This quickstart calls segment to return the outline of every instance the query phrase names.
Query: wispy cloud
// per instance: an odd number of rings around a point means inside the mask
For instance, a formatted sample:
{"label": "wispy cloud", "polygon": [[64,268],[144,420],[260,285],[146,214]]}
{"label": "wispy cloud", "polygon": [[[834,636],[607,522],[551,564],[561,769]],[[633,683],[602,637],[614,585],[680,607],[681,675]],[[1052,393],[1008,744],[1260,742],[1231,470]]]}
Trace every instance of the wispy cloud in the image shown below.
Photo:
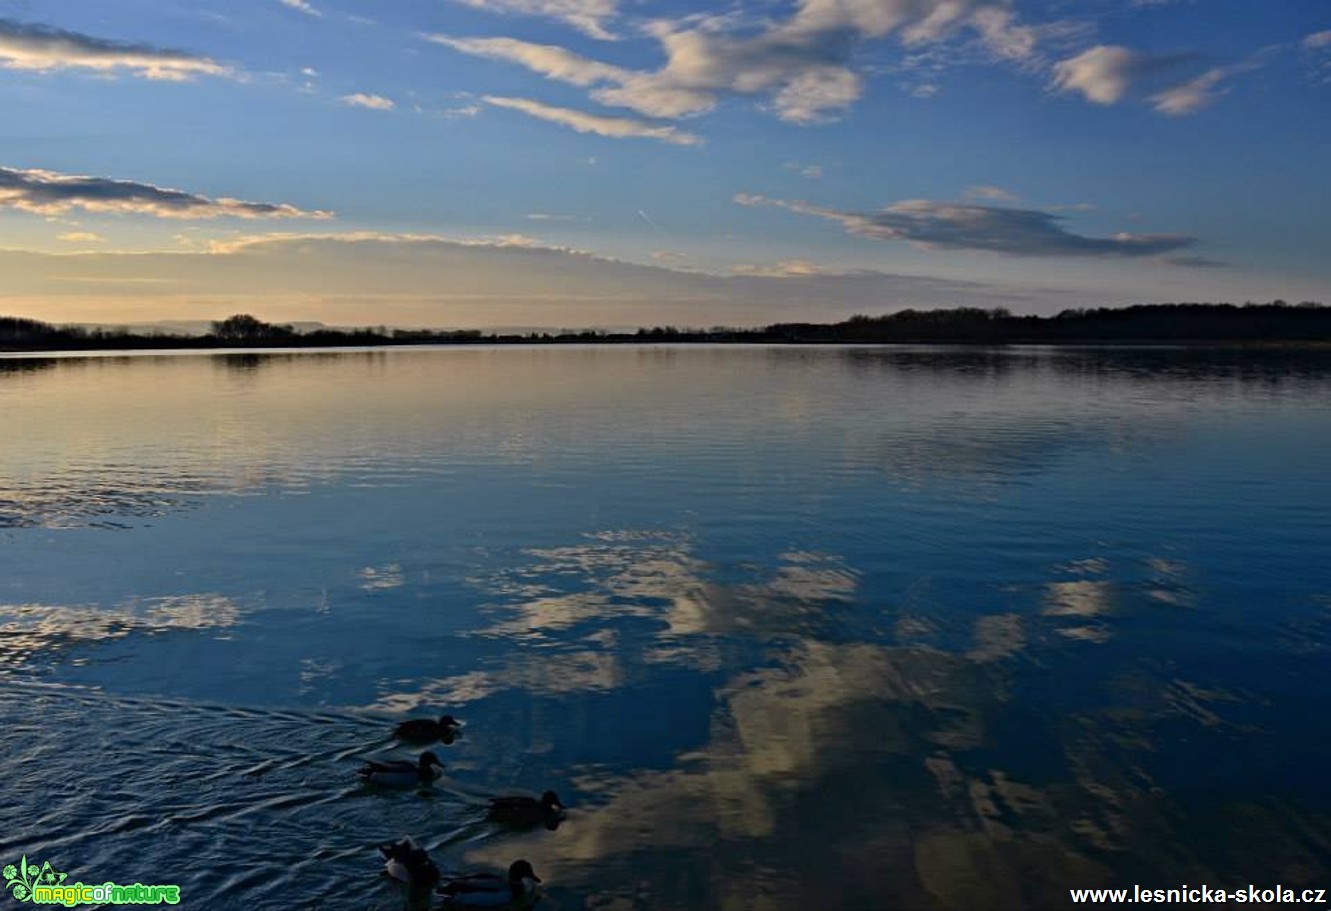
{"label": "wispy cloud", "polygon": [[1212,67],[1192,77],[1179,81],[1179,72],[1197,60],[1196,54],[1150,54],[1119,46],[1100,45],[1089,49],[1074,57],[1058,62],[1053,69],[1053,86],[1058,91],[1079,93],[1087,100],[1100,105],[1113,105],[1130,98],[1144,99],[1159,113],[1171,116],[1191,115],[1209,105],[1222,92],[1221,83],[1235,76],[1261,68],[1275,48],[1268,48],[1235,63]]}
{"label": "wispy cloud", "polygon": [[904,200],[872,213],[845,211],[798,201],[792,202],[748,194],[737,194],[733,201],[746,206],[771,206],[838,222],[849,233],[881,240],[908,241],[928,249],[973,250],[1016,256],[1066,257],[1138,257],[1159,255],[1192,246],[1198,240],[1194,237],[1175,234],[1141,234],[1119,233],[1109,237],[1094,237],[1075,234],[1063,227],[1064,218],[1045,211],[925,200]]}
{"label": "wispy cloud", "polygon": [[426,35],[426,40],[475,56],[516,63],[550,79],[582,87],[611,82],[622,82],[633,77],[632,71],[613,65],[593,60],[558,46],[533,43],[510,38],[460,38],[439,34]]}
{"label": "wispy cloud", "polygon": [[452,107],[440,108],[428,108],[419,104],[413,107],[414,112],[423,116],[447,120],[455,120],[475,117],[483,111],[479,104],[469,103]]}
{"label": "wispy cloud", "polygon": [[395,107],[395,103],[390,98],[373,94],[361,93],[355,93],[342,96],[339,101],[348,106],[383,111],[392,111]]}
{"label": "wispy cloud", "polygon": [[519,111],[533,117],[564,125],[582,133],[589,133],[614,138],[649,138],[676,145],[694,146],[702,144],[702,137],[680,130],[673,126],[655,124],[633,118],[605,116],[572,109],[552,106],[524,98],[485,96],[483,100],[490,105]]}
{"label": "wispy cloud", "polygon": [[1020,201],[1019,195],[1004,188],[992,185],[976,185],[968,188],[965,192],[965,198],[974,200],[978,199],[1012,203]]}
{"label": "wispy cloud", "polygon": [[618,13],[616,0],[457,0],[467,6],[501,14],[535,15],[563,21],[593,38],[600,40],[612,40],[616,37],[607,30],[607,24]]}
{"label": "wispy cloud", "polygon": [[863,94],[864,78],[852,65],[860,44],[894,34],[908,47],[942,41],[964,28],[970,30],[994,57],[1022,61],[1033,54],[1039,30],[1018,24],[1006,0],[802,0],[792,15],[781,21],[756,23],[734,15],[698,15],[675,21],[657,20],[646,25],[646,33],[657,40],[667,61],[656,71],[633,70],[589,58],[561,47],[504,38],[460,38],[437,34],[426,37],[460,52],[519,64],[550,79],[592,89],[590,97],[603,104],[628,108],[646,116],[676,118],[704,113],[714,108],[722,94],[762,97],[782,120],[803,124],[822,122],[842,114]]}
{"label": "wispy cloud", "polygon": [[1331,48],[1331,30],[1326,30],[1307,35],[1301,43],[1304,48],[1311,49]]}
{"label": "wispy cloud", "polygon": [[305,211],[287,204],[251,202],[228,198],[213,198],[143,183],[88,176],[71,176],[45,170],[0,168],[0,208],[9,208],[49,216],[80,210],[96,213],[137,214],[176,219],[206,219],[225,216],[246,219],[279,218],[331,219],[332,213],[321,211]]}
{"label": "wispy cloud", "polygon": [[771,278],[806,278],[814,276],[835,275],[848,275],[845,269],[838,269],[817,264],[807,260],[791,259],[768,264],[736,264],[731,266],[731,272],[737,275],[756,276]]}
{"label": "wispy cloud", "polygon": [[279,0],[283,5],[313,17],[320,17],[323,15],[321,11],[305,0]]}
{"label": "wispy cloud", "polygon": [[72,243],[100,243],[105,241],[104,237],[94,232],[78,231],[72,231],[57,235],[57,239],[63,242]]}
{"label": "wispy cloud", "polygon": [[32,23],[23,23],[8,19],[0,19],[0,68],[46,72],[69,69],[82,69],[108,74],[124,72],[151,80],[185,81],[199,75],[220,76],[233,75],[233,70],[206,57],[146,44],[112,41]]}
{"label": "wispy cloud", "polygon": [[1227,90],[1220,87],[1222,82],[1233,77],[1261,68],[1273,49],[1267,49],[1236,63],[1212,68],[1192,79],[1152,95],[1149,100],[1157,112],[1173,116],[1185,116],[1196,112],[1210,105],[1218,96]]}
{"label": "wispy cloud", "polygon": [[1176,54],[1160,55],[1135,51],[1123,46],[1099,45],[1055,64],[1053,71],[1053,85],[1059,91],[1080,93],[1086,100],[1103,105],[1113,105],[1124,99],[1142,81],[1177,71],[1178,67],[1195,58],[1190,54]]}

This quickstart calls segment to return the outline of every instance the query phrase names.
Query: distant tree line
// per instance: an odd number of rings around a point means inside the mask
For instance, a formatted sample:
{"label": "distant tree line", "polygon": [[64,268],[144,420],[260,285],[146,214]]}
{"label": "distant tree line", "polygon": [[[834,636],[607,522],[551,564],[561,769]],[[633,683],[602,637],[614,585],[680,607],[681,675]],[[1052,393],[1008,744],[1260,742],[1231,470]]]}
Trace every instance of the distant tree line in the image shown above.
{"label": "distant tree line", "polygon": [[1119,308],[1069,309],[1050,317],[1015,315],[1005,309],[958,308],[927,310],[908,309],[880,316],[856,316],[838,323],[779,323],[760,328],[689,329],[670,326],[639,329],[635,332],[572,330],[518,334],[487,334],[477,330],[389,329],[383,326],[348,329],[321,328],[298,330],[290,325],[268,323],[245,313],[212,323],[211,332],[201,335],[136,333],[129,330],[55,325],[24,318],[0,317],[0,350],[74,350],[128,348],[319,347],[428,344],[727,342],[807,344],[922,343],[996,344],[1035,343],[1331,343],[1331,308],[1311,301],[1293,305],[1278,300],[1267,304],[1149,304]]}
{"label": "distant tree line", "polygon": [[963,308],[922,311],[909,309],[878,317],[856,316],[837,324],[778,324],[761,331],[766,340],[796,342],[886,343],[891,342],[1013,343],[1174,342],[1298,342],[1331,341],[1331,309],[1309,301],[1296,306],[1278,300],[1268,304],[1151,304],[1120,308],[1068,309],[1052,317],[1017,316],[1004,309]]}

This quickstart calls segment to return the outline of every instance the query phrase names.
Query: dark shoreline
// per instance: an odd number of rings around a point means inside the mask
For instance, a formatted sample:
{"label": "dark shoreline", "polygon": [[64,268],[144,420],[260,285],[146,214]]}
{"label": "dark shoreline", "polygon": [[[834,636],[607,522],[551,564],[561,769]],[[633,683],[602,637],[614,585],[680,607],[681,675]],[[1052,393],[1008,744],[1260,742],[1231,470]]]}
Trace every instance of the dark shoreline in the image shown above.
{"label": "dark shoreline", "polygon": [[1264,352],[1331,352],[1331,340],[1288,340],[1072,339],[1053,342],[1041,339],[989,341],[929,339],[881,341],[816,341],[750,339],[728,340],[684,340],[605,337],[593,339],[573,338],[532,339],[520,337],[496,337],[470,341],[432,341],[324,342],[305,344],[282,343],[237,345],[233,343],[193,344],[171,339],[162,344],[40,347],[0,347],[0,357],[15,355],[127,355],[146,352],[193,354],[220,353],[234,354],[297,353],[337,350],[377,350],[448,347],[595,346],[675,345],[693,347],[744,345],[775,347],[900,347],[943,346],[982,349],[1028,347],[1059,349],[1091,348],[1209,350]]}
{"label": "dark shoreline", "polygon": [[471,330],[428,330],[375,327],[298,331],[289,325],[271,324],[243,314],[214,323],[212,332],[201,335],[140,334],[124,329],[58,326],[27,319],[0,316],[0,353],[138,350],[206,350],[495,345],[628,344],[907,345],[931,344],[993,346],[997,345],[1231,347],[1258,349],[1318,349],[1331,347],[1331,308],[1310,302],[1294,306],[1278,301],[1268,304],[1158,304],[1088,310],[1066,310],[1054,316],[1019,316],[1002,309],[961,308],[925,311],[905,310],[877,317],[857,316],[838,323],[780,323],[758,328],[693,329],[661,326],[628,332],[591,329],[502,334]]}

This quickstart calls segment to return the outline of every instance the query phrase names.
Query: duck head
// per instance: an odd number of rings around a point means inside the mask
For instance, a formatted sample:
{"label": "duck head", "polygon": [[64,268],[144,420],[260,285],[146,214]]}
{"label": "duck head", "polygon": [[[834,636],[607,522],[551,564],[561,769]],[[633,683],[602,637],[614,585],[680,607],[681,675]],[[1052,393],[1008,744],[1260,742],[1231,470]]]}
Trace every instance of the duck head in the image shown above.
{"label": "duck head", "polygon": [[555,792],[548,790],[542,796],[540,800],[541,805],[547,812],[563,812],[564,806]]}
{"label": "duck head", "polygon": [[422,773],[428,773],[432,766],[443,770],[444,766],[433,751],[426,751],[420,756],[419,763],[419,767]]}
{"label": "duck head", "polygon": [[535,873],[533,867],[528,861],[519,859],[513,862],[510,867],[508,873],[508,882],[512,885],[518,886],[525,880],[531,880],[536,883],[541,883],[542,881]]}
{"label": "duck head", "polygon": [[444,714],[439,720],[439,725],[443,728],[448,729],[452,729],[460,727],[460,722],[450,714]]}

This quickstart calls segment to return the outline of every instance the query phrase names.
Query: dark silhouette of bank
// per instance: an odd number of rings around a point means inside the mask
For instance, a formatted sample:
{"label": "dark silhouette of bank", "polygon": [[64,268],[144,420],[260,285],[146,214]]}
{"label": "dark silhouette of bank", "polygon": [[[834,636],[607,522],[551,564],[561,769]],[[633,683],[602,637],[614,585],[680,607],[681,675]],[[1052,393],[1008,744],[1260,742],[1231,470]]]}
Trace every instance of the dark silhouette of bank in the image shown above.
{"label": "dark silhouette of bank", "polygon": [[855,316],[839,323],[780,323],[758,328],[727,328],[695,329],[666,326],[619,332],[593,329],[505,334],[468,330],[391,329],[384,327],[295,329],[292,325],[268,323],[245,313],[212,323],[211,332],[201,335],[135,332],[125,329],[58,326],[30,319],[0,316],[0,351],[125,349],[292,348],[437,344],[629,343],[910,344],[1253,344],[1302,345],[1331,343],[1331,307],[1312,302],[1291,305],[1279,300],[1265,304],[1148,304],[1120,308],[1070,309],[1053,316],[1015,315],[1005,309],[958,308],[927,310],[908,309],[880,316]]}

